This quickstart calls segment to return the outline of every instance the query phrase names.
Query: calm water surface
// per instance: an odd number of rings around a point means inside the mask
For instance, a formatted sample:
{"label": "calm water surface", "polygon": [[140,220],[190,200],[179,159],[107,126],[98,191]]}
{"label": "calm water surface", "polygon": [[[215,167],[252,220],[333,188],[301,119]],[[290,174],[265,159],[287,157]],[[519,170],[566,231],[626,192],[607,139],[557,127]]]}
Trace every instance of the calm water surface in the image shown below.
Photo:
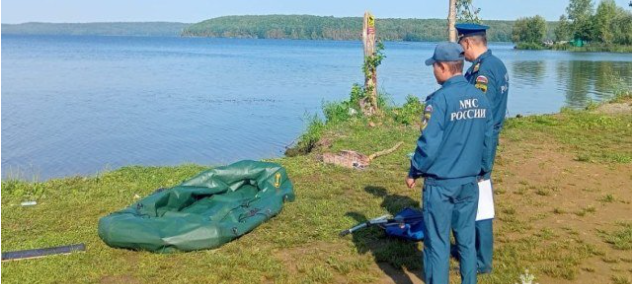
{"label": "calm water surface", "polygon": [[[90,174],[127,165],[175,165],[184,163],[223,164],[239,160],[277,157],[303,131],[305,114],[318,112],[323,101],[345,99],[353,82],[361,82],[362,47],[360,42],[225,39],[41,36],[10,36],[2,35],[2,176],[43,179],[80,174]],[[510,75],[509,116],[557,112],[562,106],[581,107],[591,100],[602,100],[612,97],[610,83],[615,75],[632,83],[632,54],[574,53],[539,51],[514,51],[511,45],[492,45],[493,52],[506,62]],[[387,56],[379,70],[379,85],[400,105],[409,93],[422,98],[438,88],[430,68],[423,66],[423,61],[432,55],[433,43],[387,43],[385,51]]]}

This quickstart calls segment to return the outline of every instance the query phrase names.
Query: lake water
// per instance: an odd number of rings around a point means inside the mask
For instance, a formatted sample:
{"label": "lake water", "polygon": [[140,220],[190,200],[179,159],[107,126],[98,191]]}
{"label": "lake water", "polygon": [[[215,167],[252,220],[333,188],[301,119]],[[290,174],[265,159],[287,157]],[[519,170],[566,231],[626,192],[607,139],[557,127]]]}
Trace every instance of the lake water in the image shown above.
{"label": "lake water", "polygon": [[[44,179],[80,174],[90,174],[127,165],[176,165],[184,163],[211,165],[224,164],[243,159],[261,159],[281,156],[284,150],[305,128],[304,115],[318,112],[323,101],[347,99],[352,82],[362,82],[362,46],[359,42],[185,38],[36,36],[12,36],[2,35],[2,127],[2,176],[30,179]],[[616,75],[632,83],[632,54],[574,53],[539,51],[514,51],[511,45],[491,45],[493,52],[506,62],[510,75],[509,116],[557,112],[562,106],[581,107],[591,100],[603,100],[612,96],[609,82]],[[423,61],[432,55],[433,43],[392,43],[388,42],[385,51],[386,57],[379,69],[379,86],[391,95],[394,103],[401,104],[408,93],[423,98],[438,88],[430,68],[423,65]]]}

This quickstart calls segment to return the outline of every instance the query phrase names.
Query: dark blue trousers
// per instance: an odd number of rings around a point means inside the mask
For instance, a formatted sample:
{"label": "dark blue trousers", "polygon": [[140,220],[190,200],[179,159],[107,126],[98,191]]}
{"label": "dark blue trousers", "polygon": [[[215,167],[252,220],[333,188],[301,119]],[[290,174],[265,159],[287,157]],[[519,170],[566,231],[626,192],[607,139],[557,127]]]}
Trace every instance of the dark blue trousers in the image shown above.
{"label": "dark blue trousers", "polygon": [[491,273],[492,269],[493,243],[493,228],[492,223],[493,219],[477,221],[475,225],[476,233],[476,243],[477,263],[478,273]]}
{"label": "dark blue trousers", "polygon": [[[491,273],[492,269],[493,245],[493,219],[477,221],[476,224],[476,243],[477,259],[478,273]],[[495,162],[496,151],[499,143],[499,137],[497,132],[493,138],[492,156]],[[486,179],[491,179],[491,172],[490,172],[483,177]],[[492,187],[493,189],[493,182]]]}
{"label": "dark blue trousers", "polygon": [[449,284],[450,230],[454,235],[460,257],[460,273],[463,284],[475,284],[477,280],[477,269],[475,243],[475,222],[478,200],[478,186],[476,181],[462,185],[450,186],[424,184],[422,201],[423,207],[423,216],[425,224],[424,233],[424,247],[423,256],[425,279],[425,284]]}

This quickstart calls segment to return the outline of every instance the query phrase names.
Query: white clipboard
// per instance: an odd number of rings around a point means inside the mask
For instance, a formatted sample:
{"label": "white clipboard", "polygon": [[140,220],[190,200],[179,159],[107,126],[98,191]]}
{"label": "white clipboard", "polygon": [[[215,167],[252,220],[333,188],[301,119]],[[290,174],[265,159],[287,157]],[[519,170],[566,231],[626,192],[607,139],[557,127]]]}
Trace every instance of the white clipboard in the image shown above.
{"label": "white clipboard", "polygon": [[495,218],[495,212],[493,198],[493,192],[492,187],[491,180],[483,180],[478,183],[479,190],[478,211],[477,209],[476,221],[491,219]]}

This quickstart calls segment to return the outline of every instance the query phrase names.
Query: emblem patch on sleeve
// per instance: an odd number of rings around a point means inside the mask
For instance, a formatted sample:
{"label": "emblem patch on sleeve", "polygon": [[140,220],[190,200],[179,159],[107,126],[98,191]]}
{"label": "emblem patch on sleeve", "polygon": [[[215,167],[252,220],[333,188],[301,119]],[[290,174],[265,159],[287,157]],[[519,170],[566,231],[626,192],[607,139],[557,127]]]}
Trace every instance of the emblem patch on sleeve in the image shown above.
{"label": "emblem patch on sleeve", "polygon": [[487,88],[488,82],[488,78],[485,76],[481,75],[476,78],[475,87],[482,91],[482,92],[486,93],[488,86]]}
{"label": "emblem patch on sleeve", "polygon": [[480,90],[484,93],[486,93],[487,89],[487,85],[485,84],[480,83],[476,83],[475,86],[476,88]]}
{"label": "emblem patch on sleeve", "polygon": [[424,111],[424,114],[422,120],[421,127],[421,131],[423,131],[427,126],[432,114],[433,108],[431,105],[427,105]]}
{"label": "emblem patch on sleeve", "polygon": [[488,83],[488,79],[485,76],[481,75],[480,77],[479,75],[476,79],[476,82],[479,83],[487,84]]}

